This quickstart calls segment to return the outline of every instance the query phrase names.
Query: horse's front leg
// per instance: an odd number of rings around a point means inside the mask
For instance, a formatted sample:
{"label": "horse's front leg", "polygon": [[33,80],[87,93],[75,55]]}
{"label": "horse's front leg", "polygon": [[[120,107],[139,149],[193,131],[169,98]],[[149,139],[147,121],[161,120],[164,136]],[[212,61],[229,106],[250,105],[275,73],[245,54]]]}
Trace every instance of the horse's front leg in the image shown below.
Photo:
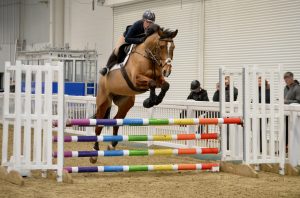
{"label": "horse's front leg", "polygon": [[167,81],[163,81],[161,88],[161,92],[159,94],[156,99],[155,104],[156,105],[160,104],[165,96],[166,92],[168,91],[170,86],[168,82]]}
{"label": "horse's front leg", "polygon": [[143,105],[145,108],[149,108],[153,107],[156,103],[157,99],[156,92],[155,94],[156,82],[154,80],[150,80],[148,83],[149,89],[150,89],[150,93],[149,98],[145,99],[143,103]]}

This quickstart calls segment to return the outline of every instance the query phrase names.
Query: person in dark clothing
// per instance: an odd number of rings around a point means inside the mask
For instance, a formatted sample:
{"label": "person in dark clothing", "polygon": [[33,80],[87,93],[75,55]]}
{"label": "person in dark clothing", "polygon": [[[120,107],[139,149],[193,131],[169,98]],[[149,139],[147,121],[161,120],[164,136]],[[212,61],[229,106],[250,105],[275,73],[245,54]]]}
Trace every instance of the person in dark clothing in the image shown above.
{"label": "person in dark clothing", "polygon": [[[286,85],[284,89],[284,102],[285,104],[300,103],[300,86],[298,81],[293,79],[295,78],[294,77],[292,72],[286,72],[284,75],[284,79],[286,83]],[[288,127],[289,121],[289,116],[285,116],[286,128],[286,149],[288,148],[289,130],[289,125]]]}
{"label": "person in dark clothing", "polygon": [[[265,103],[268,104],[270,103],[270,86],[267,80],[265,80]],[[261,85],[262,81],[261,83],[261,77],[259,77],[258,79],[258,83],[259,99],[259,103],[261,103],[261,95],[262,97]]]}
{"label": "person in dark clothing", "polygon": [[151,24],[155,22],[155,15],[152,11],[148,10],[146,10],[143,15],[142,19],[137,21],[132,25],[126,26],[126,30],[117,42],[115,47],[107,62],[106,67],[102,68],[100,72],[103,76],[107,74],[113,65],[114,66],[117,62],[117,57],[119,52],[119,48],[125,43],[130,44],[138,44],[143,43],[146,37],[145,33]]}
{"label": "person in dark clothing", "polygon": [[206,90],[201,88],[200,83],[198,80],[193,80],[191,83],[191,92],[187,98],[187,99],[191,99],[197,101],[209,101],[208,94],[207,96],[207,92]]}
{"label": "person in dark clothing", "polygon": [[287,104],[296,103],[300,103],[300,86],[298,81],[296,80],[294,80],[293,73],[291,72],[286,72],[284,75],[284,79],[286,83],[286,85],[284,89],[284,103]]}
{"label": "person in dark clothing", "polygon": [[217,83],[216,84],[216,90],[213,96],[213,101],[215,102],[219,102],[219,92],[220,86],[219,82]]}
{"label": "person in dark clothing", "polygon": [[[230,101],[230,80],[229,76],[226,76],[225,79],[225,101],[228,102]],[[219,102],[220,100],[220,96],[219,89],[220,87],[218,82],[216,85],[216,90],[213,96],[213,101],[215,102]],[[238,89],[235,87],[233,88],[234,92],[234,101],[236,101],[238,96]]]}

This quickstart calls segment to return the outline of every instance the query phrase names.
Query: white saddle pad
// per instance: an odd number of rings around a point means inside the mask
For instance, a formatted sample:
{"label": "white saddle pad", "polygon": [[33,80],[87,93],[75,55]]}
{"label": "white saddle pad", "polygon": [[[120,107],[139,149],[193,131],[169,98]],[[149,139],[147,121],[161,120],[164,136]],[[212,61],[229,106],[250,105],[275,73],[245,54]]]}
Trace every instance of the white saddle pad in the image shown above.
{"label": "white saddle pad", "polygon": [[129,51],[127,54],[127,55],[122,63],[115,64],[110,70],[109,72],[113,71],[114,70],[120,69],[121,67],[125,66],[128,60],[133,48],[134,44],[131,44]]}

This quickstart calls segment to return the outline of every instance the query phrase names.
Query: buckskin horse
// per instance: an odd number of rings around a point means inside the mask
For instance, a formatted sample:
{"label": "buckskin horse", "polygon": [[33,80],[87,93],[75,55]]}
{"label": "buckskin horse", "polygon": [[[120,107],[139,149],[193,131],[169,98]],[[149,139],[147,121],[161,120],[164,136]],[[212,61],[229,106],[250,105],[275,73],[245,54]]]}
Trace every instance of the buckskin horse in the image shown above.
{"label": "buckskin horse", "polygon": [[[121,69],[113,70],[105,76],[100,78],[98,91],[96,99],[96,112],[95,117],[98,119],[109,118],[112,101],[118,108],[117,114],[115,115],[114,119],[120,119],[124,118],[129,110],[133,107],[135,100],[135,95],[150,91],[150,96],[143,103],[143,107],[148,108],[160,104],[169,88],[169,84],[164,77],[168,77],[171,72],[173,56],[173,52],[175,47],[173,39],[177,34],[178,30],[175,31],[165,30],[154,23],[148,30],[146,40],[141,44],[137,45],[133,48],[125,66],[121,67]],[[118,142],[113,142],[108,146],[108,150],[114,150]],[[97,136],[101,134],[102,127],[97,125],[95,132]],[[113,135],[117,135],[119,126],[115,126],[113,129]],[[97,163],[97,157],[90,157],[90,163]],[[95,141],[94,148],[95,150],[99,150],[99,143]],[[155,88],[161,88],[161,91],[157,96],[155,92]]]}

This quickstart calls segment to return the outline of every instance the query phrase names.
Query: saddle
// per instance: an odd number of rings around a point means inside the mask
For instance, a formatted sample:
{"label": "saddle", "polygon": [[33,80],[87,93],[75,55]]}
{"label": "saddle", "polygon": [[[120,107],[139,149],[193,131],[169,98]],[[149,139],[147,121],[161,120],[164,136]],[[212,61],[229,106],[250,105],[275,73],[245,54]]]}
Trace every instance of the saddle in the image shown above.
{"label": "saddle", "polygon": [[117,56],[117,61],[115,65],[113,66],[112,67],[110,70],[111,71],[122,68],[123,67],[126,65],[127,61],[129,58],[129,56],[134,46],[134,44],[130,45],[132,44],[124,44],[119,48],[119,52]]}
{"label": "saddle", "polygon": [[117,56],[117,62],[118,64],[123,62],[128,54],[130,50],[131,46],[131,44],[124,43],[126,44],[121,45],[119,49],[119,52]]}

